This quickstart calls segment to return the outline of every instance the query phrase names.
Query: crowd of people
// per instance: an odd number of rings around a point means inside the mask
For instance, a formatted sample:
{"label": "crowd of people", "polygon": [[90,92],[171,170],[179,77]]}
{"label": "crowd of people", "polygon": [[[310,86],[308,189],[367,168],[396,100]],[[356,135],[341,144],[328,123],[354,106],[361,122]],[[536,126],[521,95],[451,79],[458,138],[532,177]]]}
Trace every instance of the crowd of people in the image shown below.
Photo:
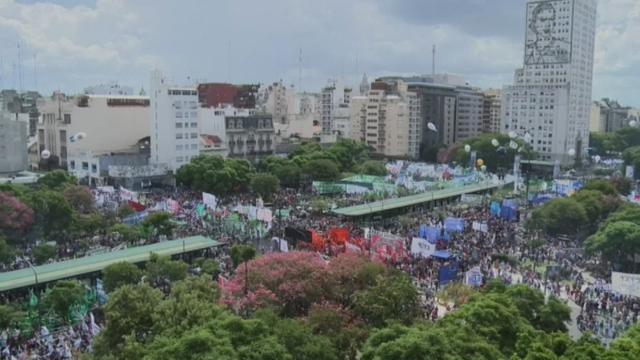
{"label": "crowd of people", "polygon": [[[528,237],[524,236],[523,221],[496,217],[485,204],[468,206],[442,206],[436,209],[424,208],[402,217],[357,223],[347,218],[333,216],[313,207],[314,193],[285,189],[277,193],[269,206],[273,213],[271,220],[256,226],[256,220],[234,210],[241,206],[263,204],[251,194],[233,195],[217,199],[216,208],[208,207],[202,212],[203,201],[202,194],[185,190],[159,191],[142,194],[134,200],[148,211],[171,211],[179,223],[174,232],[174,237],[206,235],[231,245],[237,243],[253,243],[260,252],[283,251],[281,246],[273,246],[272,238],[285,238],[285,229],[292,226],[323,233],[335,228],[346,229],[353,238],[366,238],[368,233],[385,233],[402,240],[404,251],[398,256],[383,258],[391,265],[409,274],[420,291],[425,317],[435,320],[454,308],[449,304],[438,304],[437,295],[442,286],[440,272],[442,268],[452,269],[458,274],[453,281],[459,281],[470,269],[478,269],[482,275],[481,285],[492,279],[500,279],[507,283],[522,283],[552,295],[575,302],[582,309],[576,323],[580,331],[589,331],[604,339],[614,338],[630,325],[640,320],[640,300],[596,288],[586,283],[582,273],[586,261],[578,245],[549,238],[538,246],[532,246]],[[91,340],[100,330],[92,314],[90,319],[52,334],[43,329],[31,339],[22,343],[4,334],[1,340],[3,359],[25,359],[36,358],[67,359],[76,351],[90,351]],[[465,225],[463,229],[448,232],[435,243],[436,249],[448,251],[449,258],[422,257],[410,254],[411,240],[420,235],[420,227],[424,225],[441,229],[445,233],[443,222],[450,217],[462,219]],[[128,202],[117,189],[116,191],[98,194],[100,211],[111,211],[119,205]],[[223,276],[232,276],[233,268],[225,246],[211,255],[219,261]],[[98,235],[97,244],[112,249],[121,245],[114,234],[104,233]],[[28,251],[17,257],[13,265],[1,270],[6,271],[28,267],[31,261]],[[357,203],[361,198],[341,195],[329,202]],[[77,256],[78,252],[64,248],[55,261]],[[307,248],[306,244],[291,242],[286,249]],[[231,218],[239,225],[233,232],[226,225]],[[360,246],[360,252],[371,251],[371,241]],[[333,249],[319,250],[329,256],[336,255]],[[484,224],[482,229],[472,228],[472,223]],[[554,264],[543,271],[538,268],[543,265]],[[519,216],[526,217],[528,213],[524,212]]]}

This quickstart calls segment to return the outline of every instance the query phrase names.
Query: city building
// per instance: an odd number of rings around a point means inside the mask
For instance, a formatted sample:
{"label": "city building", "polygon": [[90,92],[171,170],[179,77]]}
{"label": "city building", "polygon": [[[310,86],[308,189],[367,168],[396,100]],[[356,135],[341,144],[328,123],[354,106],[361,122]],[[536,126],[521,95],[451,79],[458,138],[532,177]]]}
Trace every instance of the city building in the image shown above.
{"label": "city building", "polygon": [[336,117],[341,116],[343,119],[349,111],[347,111],[350,105],[352,89],[341,85],[338,81],[330,80],[328,85],[321,90],[320,97],[320,115],[321,137],[321,142],[327,143],[330,142],[334,142],[337,138],[335,121]]}
{"label": "city building", "polygon": [[478,89],[467,86],[456,86],[457,100],[454,141],[461,142],[465,140],[476,136],[484,132],[484,94]]}
{"label": "city building", "polygon": [[377,81],[372,84],[366,95],[354,96],[351,100],[351,136],[354,140],[363,141],[373,148],[375,153],[389,157],[416,158],[419,154],[419,136],[413,136],[420,124],[418,98],[416,94],[409,91],[405,82],[398,80],[396,81]]}
{"label": "city building", "polygon": [[228,157],[233,158],[242,158],[252,160],[264,156],[273,155],[275,147],[275,133],[271,114],[255,114],[248,116],[229,116],[225,117],[226,127],[226,136],[228,147]]}
{"label": "city building", "polygon": [[199,130],[201,139],[200,146],[200,152],[204,154],[214,154],[226,157],[228,149],[226,138],[226,117],[248,117],[256,112],[252,109],[239,109],[229,105],[225,105],[216,108],[212,107],[200,107],[198,111],[198,116]]}
{"label": "city building", "polygon": [[160,71],[154,71],[151,78],[150,101],[152,111],[150,111],[151,155],[151,164],[166,165],[173,173],[183,165],[189,163],[191,159],[200,153],[199,115],[199,99],[198,92],[195,86],[179,86],[170,84]]}
{"label": "city building", "polygon": [[501,104],[502,100],[501,97],[502,93],[500,89],[490,89],[483,92],[484,97],[483,106],[483,132],[488,133],[499,133],[501,130]]}
{"label": "city building", "polygon": [[18,173],[26,170],[28,165],[28,155],[27,151],[28,145],[28,135],[27,131],[28,125],[28,118],[25,113],[21,118],[18,114],[0,111],[0,174],[9,173]]}
{"label": "city building", "polygon": [[38,123],[36,140],[39,155],[45,150],[49,152],[55,165],[67,169],[72,172],[83,170],[75,166],[81,163],[70,163],[69,160],[76,157],[82,157],[81,154],[100,154],[127,151],[136,146],[141,139],[149,136],[150,99],[144,96],[96,95],[82,95],[74,97],[68,97],[61,93],[55,93],[49,98],[38,101],[38,108],[41,115]]}
{"label": "city building", "polygon": [[35,136],[39,115],[37,105],[37,101],[42,97],[37,91],[27,91],[19,93],[15,90],[10,90],[6,89],[0,91],[0,111],[8,113],[19,114],[26,114],[28,117],[28,136]]}
{"label": "city building", "polygon": [[590,125],[589,130],[593,132],[614,132],[628,126],[631,121],[639,122],[640,118],[639,114],[640,110],[625,106],[620,105],[617,101],[605,98],[600,101],[593,101],[590,116]]}
{"label": "city building", "polygon": [[529,0],[526,5],[526,23],[523,68],[515,70],[514,85],[504,87],[502,99],[502,131],[506,133],[514,132],[521,136],[529,134],[533,149],[539,153],[542,160],[551,160],[572,161],[572,157],[567,155],[571,149],[582,152],[588,147],[590,121],[596,12],[597,0]]}
{"label": "city building", "polygon": [[83,93],[87,95],[121,95],[130,96],[134,95],[133,87],[127,86],[121,86],[116,83],[110,83],[108,84],[102,84],[88,87],[84,89]]}
{"label": "city building", "polygon": [[254,84],[249,84],[237,85],[226,83],[200,83],[197,87],[199,102],[203,107],[212,107],[217,108],[226,105],[230,105],[239,109],[255,109],[257,97],[260,85]]}

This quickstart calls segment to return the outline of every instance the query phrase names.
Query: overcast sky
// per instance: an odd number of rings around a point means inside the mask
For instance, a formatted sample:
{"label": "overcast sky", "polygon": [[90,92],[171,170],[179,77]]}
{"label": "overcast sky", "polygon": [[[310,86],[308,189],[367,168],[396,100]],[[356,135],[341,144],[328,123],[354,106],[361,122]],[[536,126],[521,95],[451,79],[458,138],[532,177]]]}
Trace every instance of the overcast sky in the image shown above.
{"label": "overcast sky", "polygon": [[[268,83],[282,79],[287,83],[298,85],[300,67],[302,89],[316,91],[330,78],[340,78],[356,86],[365,71],[371,78],[382,75],[431,73],[431,44],[437,44],[437,71],[463,75],[475,87],[498,87],[511,83],[514,69],[523,65],[525,0],[173,0],[0,0],[0,87],[18,87],[21,72],[23,88],[35,88],[46,94],[57,88],[74,93],[89,85],[116,81],[136,88],[147,87],[150,71],[155,68],[164,69],[176,82],[187,83],[187,78],[217,81]],[[610,97],[629,105],[640,106],[640,0],[599,0],[593,98]],[[18,42],[21,46],[22,66],[14,70],[18,60]],[[298,65],[302,48],[302,67]]]}

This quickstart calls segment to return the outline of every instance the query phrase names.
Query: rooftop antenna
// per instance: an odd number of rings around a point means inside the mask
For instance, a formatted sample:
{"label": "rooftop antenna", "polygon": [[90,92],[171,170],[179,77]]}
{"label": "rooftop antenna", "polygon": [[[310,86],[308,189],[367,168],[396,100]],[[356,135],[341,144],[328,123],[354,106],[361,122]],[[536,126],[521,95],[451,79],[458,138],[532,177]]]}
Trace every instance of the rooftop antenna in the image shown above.
{"label": "rooftop antenna", "polygon": [[3,78],[4,72],[4,61],[2,56],[0,56],[0,90],[4,88],[4,76]]}
{"label": "rooftop antenna", "polygon": [[436,72],[436,67],[435,63],[436,59],[436,45],[434,44],[432,48],[432,75],[435,76]]}
{"label": "rooftop antenna", "polygon": [[230,56],[231,49],[231,45],[230,41],[228,41],[227,46],[227,82],[229,83],[231,82],[230,77],[230,68],[231,68],[230,64],[230,60],[231,54]]}
{"label": "rooftop antenna", "polygon": [[38,86],[37,75],[37,56],[35,52],[33,55],[33,68],[34,86],[34,91],[37,91]]}
{"label": "rooftop antenna", "polygon": [[22,59],[22,53],[20,44],[18,41],[17,45],[18,59],[17,72],[18,78],[19,92],[22,93],[23,89],[23,80]]}
{"label": "rooftop antenna", "polygon": [[299,55],[298,60],[299,64],[298,73],[298,91],[301,91],[302,87],[302,71],[303,57],[302,48],[299,48]]}

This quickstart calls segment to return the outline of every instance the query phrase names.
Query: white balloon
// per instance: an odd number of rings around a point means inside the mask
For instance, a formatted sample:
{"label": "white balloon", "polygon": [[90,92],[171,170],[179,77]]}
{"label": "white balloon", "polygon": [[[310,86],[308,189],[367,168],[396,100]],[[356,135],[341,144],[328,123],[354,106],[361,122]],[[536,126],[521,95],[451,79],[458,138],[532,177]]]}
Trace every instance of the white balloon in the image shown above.
{"label": "white balloon", "polygon": [[524,140],[527,142],[531,142],[532,138],[531,134],[527,133],[524,136]]}
{"label": "white balloon", "polygon": [[524,151],[524,147],[519,147],[517,151],[520,153]]}
{"label": "white balloon", "polygon": [[512,140],[511,140],[509,144],[510,148],[514,150],[518,149],[518,143]]}
{"label": "white balloon", "polygon": [[638,124],[638,122],[634,120],[633,120],[629,122],[629,126],[634,127],[636,127]]}
{"label": "white balloon", "polygon": [[514,131],[510,131],[508,134],[511,139],[513,139],[517,137],[517,133]]}
{"label": "white balloon", "polygon": [[492,138],[491,143],[494,147],[498,147],[499,145],[499,143],[497,139],[493,139]]}
{"label": "white balloon", "polygon": [[428,129],[432,131],[437,131],[437,129],[435,125],[433,123],[429,122],[427,125]]}
{"label": "white balloon", "polygon": [[82,132],[80,132],[75,135],[76,140],[79,140],[85,138],[87,136],[86,133]]}
{"label": "white balloon", "polygon": [[576,153],[575,149],[571,149],[568,151],[568,155],[573,156],[577,155],[576,154]]}
{"label": "white balloon", "polygon": [[487,168],[486,165],[482,165],[481,167],[481,171],[484,171],[482,172],[486,171]]}
{"label": "white balloon", "polygon": [[601,157],[598,155],[597,154],[594,158],[595,162],[598,163],[601,161]]}
{"label": "white balloon", "polygon": [[45,149],[41,152],[41,156],[43,159],[47,159],[50,158],[51,154],[50,151]]}
{"label": "white balloon", "polygon": [[465,153],[466,151],[467,153],[471,151],[471,146],[467,144],[464,146]]}

